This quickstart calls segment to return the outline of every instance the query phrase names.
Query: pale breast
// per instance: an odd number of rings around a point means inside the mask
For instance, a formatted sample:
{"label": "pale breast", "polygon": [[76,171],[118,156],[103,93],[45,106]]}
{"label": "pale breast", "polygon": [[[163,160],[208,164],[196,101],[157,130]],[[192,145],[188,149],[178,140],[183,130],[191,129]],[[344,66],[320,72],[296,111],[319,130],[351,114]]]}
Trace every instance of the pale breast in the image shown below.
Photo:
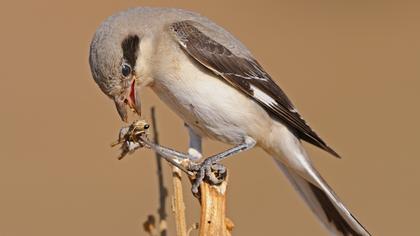
{"label": "pale breast", "polygon": [[163,59],[160,64],[160,68],[164,69],[164,73],[157,73],[152,88],[165,103],[187,123],[201,135],[206,136],[224,142],[235,144],[243,142],[245,136],[249,136],[260,141],[259,135],[265,132],[270,132],[272,121],[263,108],[262,108],[250,98],[246,96],[217,76],[192,60],[184,54],[178,54],[174,64],[174,58],[170,59]]}

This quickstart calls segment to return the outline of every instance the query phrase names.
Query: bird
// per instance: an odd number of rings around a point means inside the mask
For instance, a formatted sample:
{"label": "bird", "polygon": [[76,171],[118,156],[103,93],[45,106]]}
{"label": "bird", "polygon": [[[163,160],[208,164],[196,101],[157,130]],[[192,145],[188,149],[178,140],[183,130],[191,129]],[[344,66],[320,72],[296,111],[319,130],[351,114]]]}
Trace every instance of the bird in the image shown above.
{"label": "bird", "polygon": [[[310,143],[336,157],[341,157],[332,148],[328,146],[306,122],[288,97],[259,63],[245,45],[222,27],[207,18],[189,10],[170,8],[138,7],[121,11],[107,18],[97,29],[90,44],[89,60],[92,76],[102,91],[113,100],[122,120],[127,121],[127,107],[141,116],[141,90],[146,87],[151,88],[163,102],[189,126],[197,135],[219,141],[233,146],[233,148],[211,157],[195,170],[206,172],[212,165],[229,156],[258,146],[272,156],[279,167],[330,235],[342,235],[365,236],[370,234],[346,207],[316,169],[302,145],[302,141]],[[163,147],[156,149],[162,154],[178,152]]]}

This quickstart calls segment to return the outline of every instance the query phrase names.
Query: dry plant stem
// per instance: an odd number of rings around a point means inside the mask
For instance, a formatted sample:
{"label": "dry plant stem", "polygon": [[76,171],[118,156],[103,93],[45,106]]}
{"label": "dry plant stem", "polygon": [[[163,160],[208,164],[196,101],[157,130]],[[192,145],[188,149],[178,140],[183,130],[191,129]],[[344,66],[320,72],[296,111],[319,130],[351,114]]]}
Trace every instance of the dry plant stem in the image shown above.
{"label": "dry plant stem", "polygon": [[226,193],[227,181],[225,180],[222,184],[217,186],[208,184],[204,182],[200,185],[201,191],[201,209],[200,226],[200,230],[199,235],[202,236],[214,235],[225,236],[230,236],[233,227],[231,222],[226,217]]}
{"label": "dry plant stem", "polygon": [[[156,153],[157,173],[158,177],[159,193],[159,207],[158,211],[159,219],[158,223],[159,223],[158,227],[161,236],[166,236],[167,234],[167,221],[166,204],[167,190],[164,185],[163,177],[162,164],[162,160],[159,154]],[[159,145],[159,138],[157,128],[156,116],[154,107],[151,108],[151,113],[153,132],[154,142]]]}
{"label": "dry plant stem", "polygon": [[149,215],[147,219],[143,224],[143,229],[147,232],[149,236],[157,236],[159,235],[158,232],[159,229],[156,228],[156,221],[153,215]]}
{"label": "dry plant stem", "polygon": [[[176,226],[177,236],[187,236],[187,229],[185,213],[185,206],[182,189],[181,170],[173,165],[172,167],[172,179],[174,191],[174,195],[172,199],[172,209],[174,213]],[[166,236],[166,228],[167,230],[166,221],[166,213],[165,200],[167,192],[165,186],[164,188],[163,182],[161,158],[159,154],[156,154],[159,177],[160,195],[160,204],[159,215],[162,220],[160,221],[161,231],[161,236]],[[158,138],[157,125],[156,118],[155,109],[153,106],[151,111],[152,115],[152,122],[154,133],[154,143],[159,145]]]}
{"label": "dry plant stem", "polygon": [[[222,236],[230,236],[233,228],[233,224],[226,216],[226,199],[227,177],[220,185],[211,185],[205,182],[200,185],[200,198],[201,210],[199,234],[201,236],[215,235]],[[187,236],[188,229],[187,228],[185,213],[185,205],[183,197],[182,187],[181,170],[173,165],[172,170],[172,178],[174,190],[174,196],[172,200],[172,207],[175,217],[176,228],[178,236]],[[165,205],[166,189],[164,189],[162,172],[161,159],[157,153],[160,201],[159,216],[160,217],[158,229],[161,234],[159,235],[166,235],[166,218]],[[189,147],[188,151],[191,157],[191,160],[183,160],[189,162],[198,160],[201,156],[201,138],[190,129],[189,130]],[[156,117],[154,108],[152,108],[152,118],[154,130],[154,143],[158,145],[158,133],[156,129]],[[146,230],[152,235],[154,235],[153,230]],[[142,140],[147,143],[147,139]],[[155,224],[149,224],[148,226],[152,226]],[[171,162],[171,159],[165,159]]]}
{"label": "dry plant stem", "polygon": [[[210,185],[204,181],[200,186],[201,192],[201,197],[200,202],[201,206],[201,210],[199,234],[201,236],[217,235],[220,236],[230,236],[233,228],[233,223],[226,218],[226,197],[227,178],[219,185]],[[189,133],[190,144],[189,153],[193,155],[201,155],[202,151],[201,144],[201,138],[197,136],[190,128]]]}
{"label": "dry plant stem", "polygon": [[176,226],[177,236],[187,236],[187,228],[185,214],[185,205],[183,197],[182,186],[181,171],[178,167],[172,166],[172,179],[174,191],[174,194],[172,204],[172,208],[174,213]]}

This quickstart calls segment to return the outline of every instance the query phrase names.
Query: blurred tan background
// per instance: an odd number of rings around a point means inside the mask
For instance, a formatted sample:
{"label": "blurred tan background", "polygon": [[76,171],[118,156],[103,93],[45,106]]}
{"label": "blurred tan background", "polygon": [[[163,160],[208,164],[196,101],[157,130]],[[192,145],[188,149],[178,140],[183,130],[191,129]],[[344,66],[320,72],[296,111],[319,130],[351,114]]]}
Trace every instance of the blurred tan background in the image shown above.
{"label": "blurred tan background", "polygon": [[[0,236],[95,235],[145,235],[141,226],[147,215],[157,211],[157,185],[155,160],[152,151],[143,150],[121,161],[117,160],[117,150],[109,147],[122,124],[111,101],[102,94],[91,78],[88,62],[88,47],[96,27],[109,15],[132,6],[162,6],[184,8],[199,12],[228,29],[248,46],[260,62],[284,89],[315,130],[344,157],[340,161],[321,151],[306,145],[320,171],[362,223],[375,235],[419,235],[420,159],[418,155],[420,121],[420,4],[401,1],[232,1],[61,1],[2,1],[0,8],[0,65],[1,69],[0,124]],[[256,149],[225,161],[231,173],[228,200],[228,214],[235,223],[235,235],[327,235],[265,153]],[[156,105],[162,144],[185,151],[187,138],[183,123],[149,90],[144,90],[143,95],[145,118],[149,119],[149,106]],[[190,224],[197,221],[198,205],[189,192],[190,184],[185,184]],[[206,155],[221,151],[226,146],[205,140]],[[171,217],[170,229],[173,236],[174,225]],[[172,188],[167,177],[168,188]]]}

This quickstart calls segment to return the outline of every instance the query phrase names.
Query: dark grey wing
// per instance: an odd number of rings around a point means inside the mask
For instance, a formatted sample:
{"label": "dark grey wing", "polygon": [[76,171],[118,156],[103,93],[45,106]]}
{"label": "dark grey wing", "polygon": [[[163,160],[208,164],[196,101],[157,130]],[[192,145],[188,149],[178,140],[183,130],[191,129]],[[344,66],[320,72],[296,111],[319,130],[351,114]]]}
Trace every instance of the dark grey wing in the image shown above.
{"label": "dark grey wing", "polygon": [[327,146],[325,142],[310,128],[302,118],[286,95],[276,83],[271,78],[269,74],[265,72],[259,63],[254,59],[250,57],[237,56],[233,52],[223,45],[209,37],[195,26],[204,27],[196,22],[187,20],[173,23],[170,27],[180,45],[187,53],[201,64],[226,80],[233,86],[253,99],[275,118],[287,126],[297,137],[321,148],[337,157],[340,157],[334,150]]}

